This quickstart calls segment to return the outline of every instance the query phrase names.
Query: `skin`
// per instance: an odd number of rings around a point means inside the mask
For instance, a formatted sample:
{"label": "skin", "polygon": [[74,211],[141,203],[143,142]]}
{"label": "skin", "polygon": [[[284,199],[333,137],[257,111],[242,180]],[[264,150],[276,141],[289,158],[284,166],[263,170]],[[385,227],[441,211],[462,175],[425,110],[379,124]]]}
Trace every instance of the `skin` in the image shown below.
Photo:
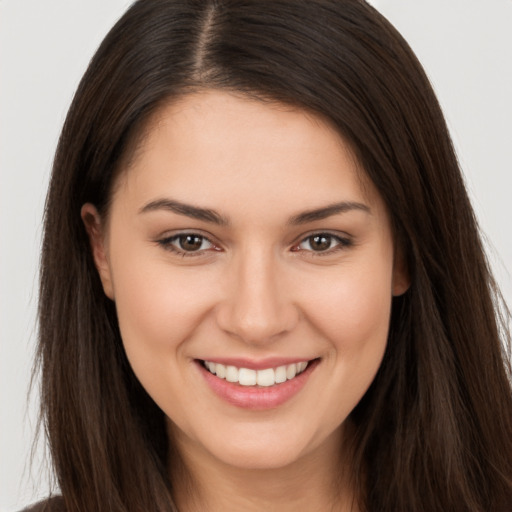
{"label": "skin", "polygon": [[[169,469],[176,486],[180,510],[330,510],[350,510],[353,498],[348,480],[338,476],[350,474],[349,459],[343,445],[349,424],[347,418],[375,377],[386,346],[392,297],[408,289],[407,275],[395,250],[388,214],[384,203],[339,135],[319,117],[279,104],[265,103],[216,90],[191,94],[163,108],[153,120],[134,159],[117,180],[108,219],[101,219],[93,205],[83,205],[82,216],[88,231],[95,260],[106,294],[115,301],[126,354],[140,382],[168,417],[169,433],[183,460],[185,473],[171,461]],[[249,410],[237,407],[216,396],[206,383],[195,360],[235,356],[257,361],[269,357],[294,357],[305,360],[320,359],[303,388],[286,403],[270,410]],[[216,211],[226,224],[198,219],[161,207],[161,200],[170,200]],[[344,201],[361,206],[299,223],[290,221],[303,213]],[[200,235],[200,249],[183,256],[170,249],[180,250],[180,240],[172,237],[184,233]],[[311,237],[326,232],[331,238],[318,250]],[[194,491],[186,494],[183,474],[188,475]]]}

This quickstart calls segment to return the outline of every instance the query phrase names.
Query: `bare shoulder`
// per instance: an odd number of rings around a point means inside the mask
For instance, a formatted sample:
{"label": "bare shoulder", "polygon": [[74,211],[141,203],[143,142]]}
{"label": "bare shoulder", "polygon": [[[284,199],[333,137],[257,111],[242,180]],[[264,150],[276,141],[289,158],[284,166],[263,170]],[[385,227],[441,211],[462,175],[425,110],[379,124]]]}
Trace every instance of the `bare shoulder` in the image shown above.
{"label": "bare shoulder", "polygon": [[39,502],[24,509],[19,512],[66,512],[64,501],[62,496],[55,496],[48,499]]}

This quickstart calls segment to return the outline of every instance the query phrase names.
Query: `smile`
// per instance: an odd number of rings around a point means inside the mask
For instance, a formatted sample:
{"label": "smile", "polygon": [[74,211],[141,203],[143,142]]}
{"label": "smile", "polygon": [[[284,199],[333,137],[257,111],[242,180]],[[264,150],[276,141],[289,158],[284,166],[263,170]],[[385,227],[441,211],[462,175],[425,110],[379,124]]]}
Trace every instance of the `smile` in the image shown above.
{"label": "smile", "polygon": [[239,408],[255,410],[266,410],[279,407],[299,393],[309,379],[311,375],[320,364],[320,358],[293,362],[277,361],[273,362],[269,361],[265,364],[252,362],[245,363],[241,360],[224,361],[224,364],[207,360],[196,360],[196,366],[200,371],[207,385],[222,401]]}
{"label": "smile", "polygon": [[203,365],[211,374],[215,375],[220,379],[224,379],[228,382],[240,384],[242,386],[253,386],[268,387],[283,383],[294,378],[306,370],[309,361],[305,361],[276,367],[257,370],[207,361],[203,361]]}

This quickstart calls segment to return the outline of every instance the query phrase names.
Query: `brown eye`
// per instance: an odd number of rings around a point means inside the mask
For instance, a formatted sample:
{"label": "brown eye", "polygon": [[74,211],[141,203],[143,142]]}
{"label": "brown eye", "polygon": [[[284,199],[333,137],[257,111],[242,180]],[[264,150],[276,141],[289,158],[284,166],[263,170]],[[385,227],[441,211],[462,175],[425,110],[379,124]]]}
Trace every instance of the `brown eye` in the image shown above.
{"label": "brown eye", "polygon": [[159,240],[157,243],[167,250],[184,256],[186,255],[203,254],[203,251],[208,251],[216,248],[214,244],[206,237],[196,233],[182,233],[170,237]]}
{"label": "brown eye", "polygon": [[327,233],[317,233],[303,239],[297,247],[298,250],[315,253],[330,253],[340,249],[349,247],[352,243],[350,239],[341,237]]}
{"label": "brown eye", "polygon": [[331,247],[332,237],[328,235],[322,235],[317,235],[310,237],[309,242],[310,247],[314,251],[323,251],[327,250]]}
{"label": "brown eye", "polygon": [[305,239],[300,243],[299,247],[304,250],[317,252],[321,252],[329,250],[339,242],[334,236],[327,234],[322,233],[310,236]]}
{"label": "brown eye", "polygon": [[186,234],[184,235],[180,235],[177,239],[180,249],[187,251],[197,251],[201,249],[203,244],[204,237],[198,235],[192,234]]}

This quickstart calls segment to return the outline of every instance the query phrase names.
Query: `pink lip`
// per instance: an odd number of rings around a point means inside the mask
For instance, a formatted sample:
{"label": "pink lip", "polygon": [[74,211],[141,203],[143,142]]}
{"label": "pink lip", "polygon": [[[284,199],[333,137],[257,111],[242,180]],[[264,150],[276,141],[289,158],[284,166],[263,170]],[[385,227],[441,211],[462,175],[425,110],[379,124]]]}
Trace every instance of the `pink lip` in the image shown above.
{"label": "pink lip", "polygon": [[[305,385],[309,377],[319,363],[319,359],[309,362],[307,369],[294,378],[283,383],[268,387],[246,386],[242,386],[237,383],[232,383],[217,377],[208,371],[198,359],[197,365],[210,389],[219,397],[234,406],[246,409],[258,410],[262,410],[275,408],[285,403],[298,393]],[[248,366],[233,364],[235,366],[255,369],[254,365]],[[222,364],[231,364],[231,363],[223,363],[227,360],[214,360],[211,362],[219,362]],[[260,367],[258,369],[273,367],[272,365]],[[236,361],[234,359],[230,359],[230,362]],[[297,362],[296,359],[291,362]],[[243,364],[247,364],[246,360]]]}

